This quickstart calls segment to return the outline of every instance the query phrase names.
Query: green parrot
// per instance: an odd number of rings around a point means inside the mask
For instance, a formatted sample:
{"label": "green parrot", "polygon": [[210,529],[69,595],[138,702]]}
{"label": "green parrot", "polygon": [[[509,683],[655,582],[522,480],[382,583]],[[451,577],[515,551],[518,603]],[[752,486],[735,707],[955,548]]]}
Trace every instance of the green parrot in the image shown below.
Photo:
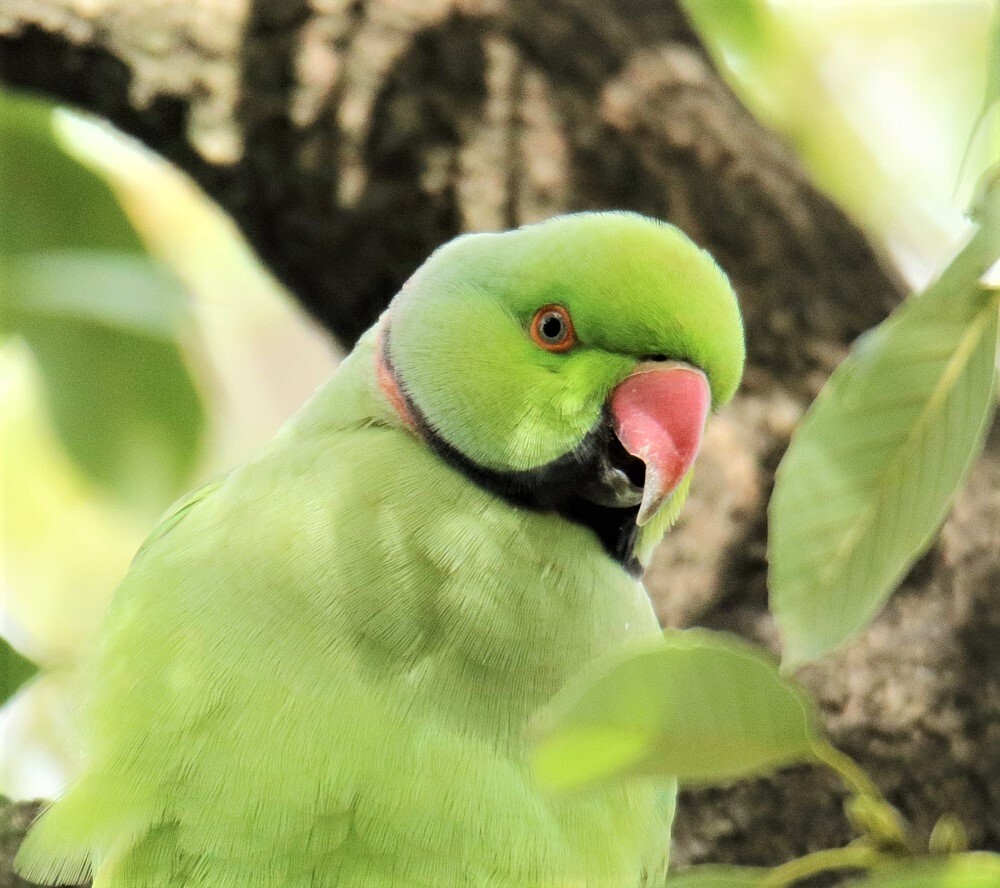
{"label": "green parrot", "polygon": [[674,788],[640,783],[552,797],[535,783],[530,765],[532,718],[580,667],[626,642],[659,630],[639,574],[682,504],[708,413],[731,398],[742,374],[744,350],[741,316],[729,282],[711,258],[672,226],[631,213],[577,213],[507,232],[467,234],[441,247],[420,267],[331,378],[254,459],[172,507],[140,550],[114,598],[90,667],[80,776],[34,825],[17,858],[21,873],[37,883],[75,883],[91,875],[96,888],[634,888],[664,880]]}

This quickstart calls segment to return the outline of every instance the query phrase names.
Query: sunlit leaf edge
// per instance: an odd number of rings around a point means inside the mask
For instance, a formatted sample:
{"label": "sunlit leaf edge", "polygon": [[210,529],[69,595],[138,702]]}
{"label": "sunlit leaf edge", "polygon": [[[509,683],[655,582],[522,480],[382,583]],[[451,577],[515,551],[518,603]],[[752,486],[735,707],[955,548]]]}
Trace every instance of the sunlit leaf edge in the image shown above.
{"label": "sunlit leaf edge", "polygon": [[[614,655],[594,663],[566,685],[536,721],[534,764],[538,780],[554,791],[574,790],[611,779],[639,777],[679,778],[687,785],[724,784],[813,758],[813,750],[819,738],[814,705],[803,690],[780,674],[777,662],[766,652],[730,634],[702,629],[670,630],[659,637],[625,646]],[[659,762],[666,753],[661,742],[641,726],[636,726],[631,737],[622,729],[572,725],[573,714],[598,684],[643,659],[698,649],[740,659],[740,668],[734,675],[762,669],[776,692],[774,699],[794,713],[788,723],[796,726],[786,736],[795,738],[779,749],[772,746],[762,750],[753,761],[739,762],[740,751],[746,752],[746,740],[733,741],[724,755],[714,757],[706,770],[669,770]],[[563,762],[568,750],[576,746],[577,761],[591,762],[593,751],[576,742],[590,733],[612,750],[603,769],[591,769],[591,773],[581,778],[579,771],[567,771]],[[702,736],[693,741],[691,748],[703,749],[710,739]]]}

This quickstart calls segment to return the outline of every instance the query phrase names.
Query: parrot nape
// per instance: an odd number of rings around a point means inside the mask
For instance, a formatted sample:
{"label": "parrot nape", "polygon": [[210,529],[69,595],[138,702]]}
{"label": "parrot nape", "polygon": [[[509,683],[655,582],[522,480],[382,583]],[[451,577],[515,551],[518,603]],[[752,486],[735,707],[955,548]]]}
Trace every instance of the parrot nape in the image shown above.
{"label": "parrot nape", "polygon": [[544,793],[533,781],[527,725],[571,675],[597,656],[659,628],[639,574],[682,504],[708,413],[731,398],[742,373],[744,348],[741,316],[729,282],[711,258],[670,225],[628,213],[577,213],[507,232],[467,234],[439,248],[415,273],[330,379],[252,460],[173,506],[144,544],[115,596],[90,664],[80,776],[38,819],[19,853],[19,871],[39,883],[75,883],[91,874],[96,888],[632,888],[664,880],[674,789],[638,782],[558,797]]}

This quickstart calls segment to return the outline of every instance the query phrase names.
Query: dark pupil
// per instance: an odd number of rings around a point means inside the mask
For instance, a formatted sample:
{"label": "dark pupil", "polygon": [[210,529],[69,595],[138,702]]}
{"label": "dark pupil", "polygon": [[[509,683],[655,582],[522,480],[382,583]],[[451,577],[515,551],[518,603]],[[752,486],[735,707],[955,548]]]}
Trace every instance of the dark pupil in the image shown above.
{"label": "dark pupil", "polygon": [[563,331],[563,323],[560,317],[556,315],[550,315],[543,320],[541,327],[541,332],[544,338],[551,340],[559,339],[562,335]]}

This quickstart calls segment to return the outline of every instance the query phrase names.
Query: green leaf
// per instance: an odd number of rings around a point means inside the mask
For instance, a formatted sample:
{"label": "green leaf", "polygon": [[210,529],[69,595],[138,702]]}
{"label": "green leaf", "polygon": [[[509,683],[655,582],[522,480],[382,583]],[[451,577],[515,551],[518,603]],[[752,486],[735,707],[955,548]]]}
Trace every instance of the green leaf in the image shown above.
{"label": "green leaf", "polygon": [[763,885],[763,878],[768,870],[756,868],[715,865],[696,866],[680,872],[670,874],[666,884],[670,888],[752,888]]}
{"label": "green leaf", "polygon": [[1000,884],[1000,854],[976,852],[941,859],[899,863],[879,870],[854,883],[859,888],[997,888]]}
{"label": "green leaf", "polygon": [[864,628],[935,534],[981,446],[992,403],[998,308],[998,295],[972,288],[960,293],[928,293],[907,303],[888,321],[864,337],[833,376],[799,428],[779,469],[770,508],[771,607],[784,638],[786,662],[793,665],[819,656],[839,646]]}
{"label": "green leaf", "polygon": [[700,630],[673,631],[628,647],[606,662],[597,663],[562,690],[539,720],[540,739],[533,758],[539,780],[554,790],[566,790],[621,777],[641,775],[678,778],[687,783],[723,782],[810,758],[815,740],[813,709],[801,690],[780,676],[776,666],[764,653],[731,636]]}
{"label": "green leaf", "polygon": [[0,706],[8,701],[37,671],[37,667],[11,647],[4,639],[0,638]]}
{"label": "green leaf", "polygon": [[52,129],[51,105],[35,99],[0,92],[0,205],[0,254],[38,253],[50,249],[62,250],[67,248],[143,252],[142,242],[122,211],[114,192],[102,178],[66,153],[57,140]]}
{"label": "green leaf", "polygon": [[202,405],[176,340],[183,329],[185,300],[180,282],[145,254],[142,242],[124,214],[110,185],[64,150],[53,133],[50,105],[0,92],[0,292],[0,334],[19,333],[32,348],[43,377],[52,421],[67,451],[85,475],[110,494],[135,507],[157,513],[189,483],[205,423]]}
{"label": "green leaf", "polygon": [[15,327],[31,348],[40,369],[52,421],[74,463],[96,484],[125,503],[157,513],[189,483],[199,452],[205,420],[202,404],[175,339],[184,296],[177,281],[152,260],[138,255],[103,252],[65,251],[14,257],[8,260],[8,281]]}
{"label": "green leaf", "polygon": [[[21,297],[22,305],[34,298],[41,310],[23,312],[19,330],[36,357],[45,387],[50,415],[64,445],[81,470],[98,486],[125,502],[157,513],[188,484],[196,462],[205,421],[202,405],[179,348],[167,330],[157,330],[152,309],[142,309],[143,300],[168,299],[157,292],[165,286],[162,275],[151,263],[131,260],[110,272],[107,257],[98,257],[90,269],[82,257],[76,257],[64,273],[54,260],[32,266],[21,282],[30,281],[33,291]],[[82,311],[53,311],[62,302],[58,292],[70,272],[89,286],[99,287],[102,276],[118,296],[119,304],[129,307],[124,318],[114,319],[98,299],[89,315]]]}
{"label": "green leaf", "polygon": [[770,605],[783,635],[786,665],[795,665],[833,650],[861,631],[878,611],[901,578],[932,539],[980,449],[993,405],[992,394],[997,343],[998,293],[981,288],[978,280],[1000,255],[1000,185],[995,170],[986,175],[973,213],[981,227],[941,276],[923,295],[910,298],[883,324],[859,338],[851,354],[835,372],[800,425],[778,470],[769,510]]}

